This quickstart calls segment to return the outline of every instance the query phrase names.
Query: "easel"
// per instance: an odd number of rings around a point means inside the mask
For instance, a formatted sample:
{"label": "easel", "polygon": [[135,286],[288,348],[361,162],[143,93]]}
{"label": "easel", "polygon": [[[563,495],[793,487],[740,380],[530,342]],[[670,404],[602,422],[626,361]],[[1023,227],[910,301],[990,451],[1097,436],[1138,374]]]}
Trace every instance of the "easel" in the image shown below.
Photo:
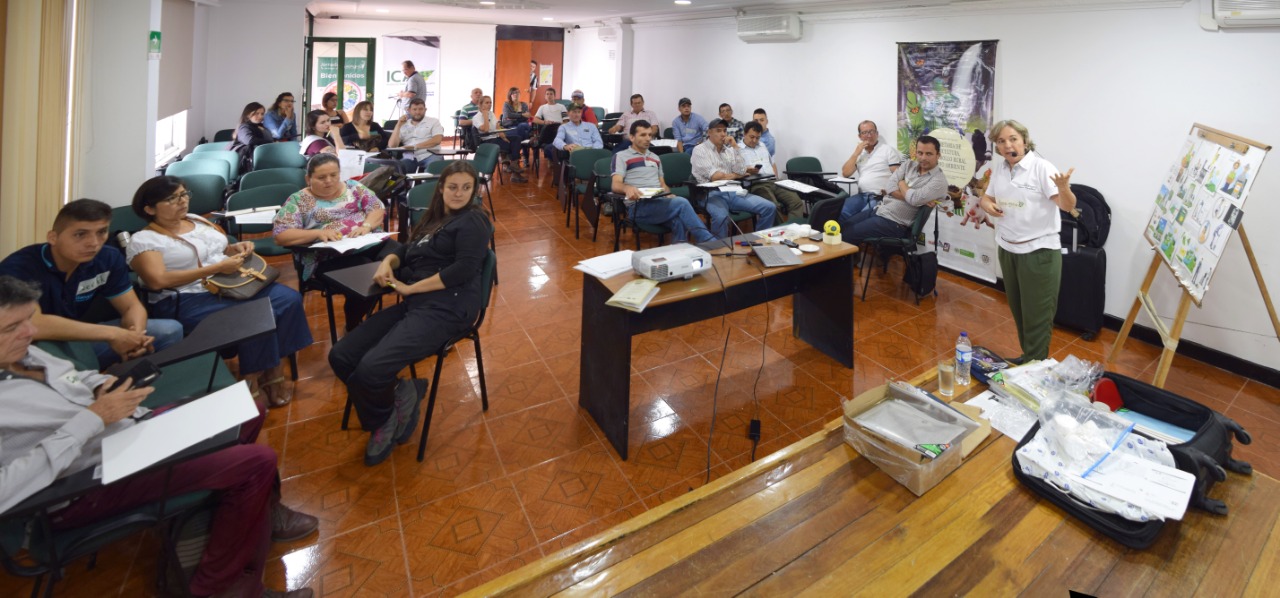
{"label": "easel", "polygon": [[[1166,263],[1158,248],[1152,247],[1156,251],[1137,296],[1106,360],[1106,369],[1111,369],[1126,341],[1140,309],[1144,309],[1154,325],[1162,340],[1163,348],[1153,382],[1155,386],[1163,388],[1167,378],[1192,302],[1201,307],[1201,301],[1196,299],[1187,287],[1188,282],[1179,281],[1182,294],[1171,329],[1166,327],[1159,315],[1149,295],[1149,291],[1160,268],[1160,263]],[[1278,340],[1280,340],[1280,322],[1242,222],[1237,229],[1245,253],[1248,259]],[[1202,138],[1209,139],[1236,152],[1238,147],[1251,146],[1270,152],[1271,146],[1242,138],[1198,124],[1193,129],[1200,128]],[[1171,273],[1177,273],[1169,266]]]}

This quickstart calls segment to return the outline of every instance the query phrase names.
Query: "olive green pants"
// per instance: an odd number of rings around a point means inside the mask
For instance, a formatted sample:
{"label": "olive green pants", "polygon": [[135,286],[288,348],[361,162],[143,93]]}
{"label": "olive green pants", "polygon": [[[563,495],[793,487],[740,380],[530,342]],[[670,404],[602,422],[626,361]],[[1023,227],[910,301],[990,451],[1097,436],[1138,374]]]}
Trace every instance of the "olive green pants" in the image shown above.
{"label": "olive green pants", "polygon": [[804,203],[800,196],[794,191],[778,186],[771,182],[762,182],[751,185],[749,189],[750,193],[766,199],[774,203],[778,211],[778,216],[775,221],[781,223],[793,218],[803,215]]}
{"label": "olive green pants", "polygon": [[1056,312],[1061,278],[1062,256],[1059,249],[1040,249],[1024,254],[1011,253],[1000,247],[998,257],[1002,272],[1007,300],[1016,326],[1023,360],[1039,360],[1048,358],[1053,322]]}

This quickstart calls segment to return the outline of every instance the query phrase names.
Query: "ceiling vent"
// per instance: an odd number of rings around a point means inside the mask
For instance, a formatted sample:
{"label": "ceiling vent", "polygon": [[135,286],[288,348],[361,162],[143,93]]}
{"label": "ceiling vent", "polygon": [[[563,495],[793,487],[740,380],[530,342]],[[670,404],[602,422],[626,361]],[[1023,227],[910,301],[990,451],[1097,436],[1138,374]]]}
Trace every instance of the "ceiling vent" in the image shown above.
{"label": "ceiling vent", "polygon": [[608,42],[612,42],[616,40],[618,36],[618,29],[611,27],[600,27],[598,30],[598,36],[601,41]]}
{"label": "ceiling vent", "polygon": [[802,35],[800,19],[797,13],[765,16],[740,16],[737,20],[737,35],[743,41],[749,43],[792,42],[800,40]]}
{"label": "ceiling vent", "polygon": [[1280,0],[1214,0],[1213,5],[1214,19],[1222,28],[1265,27],[1271,27],[1280,26]]}

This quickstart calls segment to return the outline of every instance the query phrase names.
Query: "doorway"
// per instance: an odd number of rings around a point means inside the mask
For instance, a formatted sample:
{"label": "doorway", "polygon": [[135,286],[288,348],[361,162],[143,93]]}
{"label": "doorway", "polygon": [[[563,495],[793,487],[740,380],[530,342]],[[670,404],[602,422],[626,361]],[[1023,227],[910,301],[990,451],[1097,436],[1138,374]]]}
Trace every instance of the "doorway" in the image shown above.
{"label": "doorway", "polygon": [[323,97],[330,92],[337,93],[339,101],[338,107],[350,121],[352,109],[361,101],[373,101],[375,81],[370,75],[376,56],[375,40],[371,38],[342,38],[308,37],[306,44],[304,101],[308,111],[322,108]]}
{"label": "doorway", "polygon": [[501,114],[503,102],[507,101],[507,90],[514,87],[521,91],[520,99],[529,105],[530,112],[534,114],[545,101],[543,91],[549,87],[555,87],[559,97],[567,97],[568,93],[561,88],[563,71],[563,30],[559,28],[516,26],[499,26],[496,31],[495,74],[493,93],[495,113]]}

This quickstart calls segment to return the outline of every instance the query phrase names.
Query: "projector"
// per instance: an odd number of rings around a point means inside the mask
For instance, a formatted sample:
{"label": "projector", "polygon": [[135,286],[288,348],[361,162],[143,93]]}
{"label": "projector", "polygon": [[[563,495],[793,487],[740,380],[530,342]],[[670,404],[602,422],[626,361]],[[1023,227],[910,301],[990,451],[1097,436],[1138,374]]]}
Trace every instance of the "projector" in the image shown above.
{"label": "projector", "polygon": [[711,268],[712,257],[708,252],[687,243],[681,243],[632,253],[632,267],[641,276],[661,282],[677,278],[687,279]]}

